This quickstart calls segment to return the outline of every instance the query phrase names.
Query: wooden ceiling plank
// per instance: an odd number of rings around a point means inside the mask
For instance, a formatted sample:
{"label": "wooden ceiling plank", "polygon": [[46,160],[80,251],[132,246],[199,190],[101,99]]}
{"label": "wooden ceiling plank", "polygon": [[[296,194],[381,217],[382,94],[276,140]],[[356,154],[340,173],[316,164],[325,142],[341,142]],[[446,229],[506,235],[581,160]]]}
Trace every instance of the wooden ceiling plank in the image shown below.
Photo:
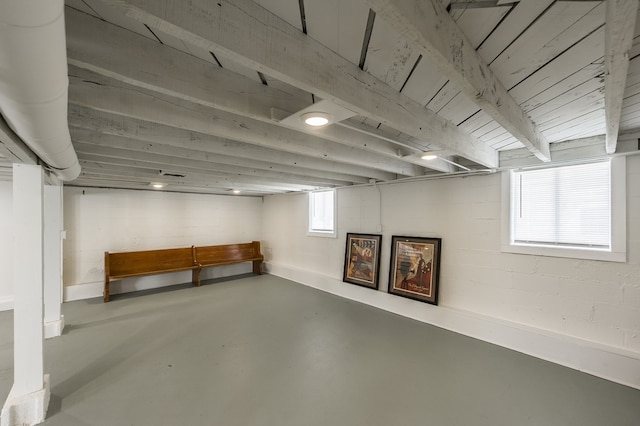
{"label": "wooden ceiling plank", "polygon": [[496,27],[507,13],[511,10],[512,6],[495,6],[497,7],[479,8],[467,8],[465,12],[456,22],[476,50],[482,42]]}
{"label": "wooden ceiling plank", "polygon": [[605,12],[604,4],[589,2],[557,2],[550,8],[491,64],[491,68],[506,87],[510,89],[520,82],[524,80],[543,65],[549,62],[576,43],[603,25]]}
{"label": "wooden ceiling plank", "polygon": [[635,26],[638,9],[638,0],[607,0],[606,5],[605,52],[605,105],[606,127],[606,151],[610,154],[615,154],[619,130],[623,99],[629,62],[629,51],[632,45]]}
{"label": "wooden ceiling plank", "polygon": [[548,8],[555,0],[537,0],[535,1],[523,1],[518,3],[513,10],[500,24],[478,49],[479,54],[489,65],[533,22]]}
{"label": "wooden ceiling plank", "polygon": [[582,40],[580,42],[557,57],[516,86],[510,90],[510,94],[521,104],[525,102],[532,97],[561,82],[573,74],[576,70],[593,65],[597,68],[603,59],[604,47],[604,28],[601,28]]}
{"label": "wooden ceiling plank", "polygon": [[365,177],[367,181],[371,178],[383,181],[394,179],[396,175],[369,167],[365,167],[337,162],[329,162],[304,155],[290,153],[264,147],[176,128],[163,124],[146,122],[123,116],[93,110],[71,104],[69,108],[69,126],[91,130],[95,132],[103,132],[104,136],[114,135],[142,141],[152,144],[168,145],[181,149],[191,149],[216,154],[228,155],[240,158],[260,159],[264,161],[291,166],[301,167],[330,173],[353,174]]}
{"label": "wooden ceiling plank", "polygon": [[459,125],[460,128],[467,132],[472,133],[476,132],[477,130],[490,123],[495,121],[487,114],[481,110],[479,112],[469,118]]}
{"label": "wooden ceiling plank", "polygon": [[424,2],[402,2],[398,0],[366,0],[370,5],[413,45],[418,47],[422,53],[435,59],[444,72],[462,92],[475,102],[505,128],[522,142],[544,161],[550,161],[548,144],[536,128],[534,124],[523,112],[496,76],[478,54],[448,14],[436,1]]}
{"label": "wooden ceiling plank", "polygon": [[307,34],[329,48],[355,65],[359,63],[363,39],[367,24],[369,9],[363,2],[357,1],[333,0],[305,0],[305,8],[307,23]]}
{"label": "wooden ceiling plank", "polygon": [[479,111],[477,105],[467,98],[464,94],[460,92],[446,105],[438,113],[455,124],[458,125],[473,114]]}
{"label": "wooden ceiling plank", "polygon": [[431,58],[423,56],[403,88],[402,93],[422,105],[427,105],[443,86],[447,83],[448,79],[442,75],[440,70]]}
{"label": "wooden ceiling plank", "polygon": [[604,97],[602,91],[601,84],[597,81],[591,80],[565,93],[561,96],[555,98],[535,109],[530,112],[532,119],[541,127],[550,120],[565,115],[574,116],[584,104],[597,102],[601,103]]}
{"label": "wooden ceiling plank", "polygon": [[581,86],[585,86],[593,87],[597,86],[603,88],[604,84],[602,76],[603,68],[602,64],[589,64],[589,65],[572,74],[571,75],[539,93],[521,104],[523,110],[530,114],[537,109],[543,107],[549,103],[564,96],[566,94],[579,90]]}
{"label": "wooden ceiling plank", "polygon": [[488,167],[497,166],[497,153],[453,125],[367,73],[329,49],[287,24],[283,20],[261,8],[251,0],[237,0],[233,2],[211,2],[207,0],[194,0],[187,5],[176,0],[103,0],[128,17],[154,26],[196,45],[225,54],[241,63],[302,89],[315,93],[322,98],[330,100],[361,115],[370,117],[426,142],[437,143],[443,148]]}
{"label": "wooden ceiling plank", "polygon": [[344,145],[296,131],[218,110],[172,98],[165,98],[158,94],[147,94],[144,90],[123,85],[119,86],[98,85],[72,78],[72,83],[69,88],[70,103],[151,122],[170,125],[175,127],[276,149],[310,156],[322,159],[375,168],[405,176],[414,176],[422,174],[421,168],[398,159]]}

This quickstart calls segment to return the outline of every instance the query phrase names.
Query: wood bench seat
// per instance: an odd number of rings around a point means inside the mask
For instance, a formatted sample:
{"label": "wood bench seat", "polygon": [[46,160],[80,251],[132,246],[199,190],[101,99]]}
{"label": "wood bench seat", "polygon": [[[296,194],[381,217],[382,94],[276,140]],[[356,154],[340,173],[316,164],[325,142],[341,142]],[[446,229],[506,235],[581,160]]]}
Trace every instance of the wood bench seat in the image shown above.
{"label": "wood bench seat", "polygon": [[254,241],[249,243],[209,246],[204,246],[194,247],[194,259],[200,268],[193,270],[193,274],[192,281],[198,286],[200,286],[200,275],[202,268],[207,267],[225,265],[246,262],[250,261],[253,262],[253,272],[259,275],[262,275],[262,263],[264,258],[260,251],[260,242]]}
{"label": "wood bench seat", "polygon": [[225,265],[253,261],[253,273],[262,274],[262,267],[263,257],[260,253],[260,242],[254,241],[249,243],[209,246],[177,248],[128,252],[110,253],[105,251],[105,269],[104,302],[108,302],[110,298],[110,280],[190,270],[192,271],[192,283],[200,287],[200,276],[202,268],[207,267]]}

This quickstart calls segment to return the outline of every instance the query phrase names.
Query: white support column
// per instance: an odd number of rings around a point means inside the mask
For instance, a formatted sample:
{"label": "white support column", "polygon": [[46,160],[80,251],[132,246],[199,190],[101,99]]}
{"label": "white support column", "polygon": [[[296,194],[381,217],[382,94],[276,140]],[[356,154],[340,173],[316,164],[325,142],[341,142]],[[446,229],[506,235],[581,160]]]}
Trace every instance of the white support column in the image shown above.
{"label": "white support column", "polygon": [[64,317],[61,313],[62,295],[62,242],[63,222],[62,185],[45,185],[44,190],[44,337],[49,338],[61,336],[64,326]]}
{"label": "white support column", "polygon": [[43,217],[44,183],[42,167],[33,165],[13,164],[13,245],[14,249],[13,268],[14,302],[14,384],[1,412],[1,426],[34,425],[44,421],[49,401],[49,389],[48,376],[43,375],[43,294]]}

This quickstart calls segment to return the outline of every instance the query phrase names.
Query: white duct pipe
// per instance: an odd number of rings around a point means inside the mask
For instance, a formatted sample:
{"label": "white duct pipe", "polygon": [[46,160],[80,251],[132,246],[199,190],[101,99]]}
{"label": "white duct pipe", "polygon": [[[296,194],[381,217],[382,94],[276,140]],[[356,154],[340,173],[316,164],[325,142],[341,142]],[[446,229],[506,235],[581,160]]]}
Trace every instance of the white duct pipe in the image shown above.
{"label": "white duct pipe", "polygon": [[0,0],[0,111],[11,128],[40,158],[61,180],[73,180],[80,175],[80,166],[70,138],[67,119],[68,82],[63,0]]}

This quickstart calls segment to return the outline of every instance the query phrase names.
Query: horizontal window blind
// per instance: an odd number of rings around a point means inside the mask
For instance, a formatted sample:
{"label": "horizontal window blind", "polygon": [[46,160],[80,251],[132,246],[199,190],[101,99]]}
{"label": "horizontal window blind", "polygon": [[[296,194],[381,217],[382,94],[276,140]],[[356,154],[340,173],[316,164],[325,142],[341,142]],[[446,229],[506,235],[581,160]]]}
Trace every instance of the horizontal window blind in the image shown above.
{"label": "horizontal window blind", "polygon": [[534,170],[516,171],[512,173],[511,197],[512,213],[512,240],[516,243],[523,243],[581,247],[609,248],[611,238],[610,161]]}

